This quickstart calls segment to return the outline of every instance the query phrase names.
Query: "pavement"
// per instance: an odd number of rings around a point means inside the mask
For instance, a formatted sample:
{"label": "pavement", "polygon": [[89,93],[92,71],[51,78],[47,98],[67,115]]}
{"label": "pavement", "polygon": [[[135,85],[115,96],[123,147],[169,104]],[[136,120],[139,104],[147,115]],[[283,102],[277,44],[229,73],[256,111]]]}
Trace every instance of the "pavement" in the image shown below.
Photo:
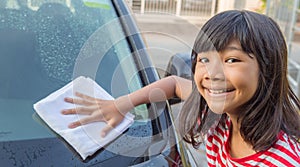
{"label": "pavement", "polygon": [[[196,19],[188,20],[184,18],[171,15],[148,15],[136,14],[136,18],[138,26],[145,40],[147,46],[147,50],[154,65],[160,74],[160,76],[163,76],[168,63],[171,56],[177,53],[190,53],[193,46],[194,41],[201,27],[206,20]],[[205,152],[205,147],[201,146],[198,150],[194,149],[191,145],[187,144],[188,149],[187,151],[191,159],[192,167],[206,167],[207,165],[206,157]],[[178,121],[178,113],[182,106],[182,102],[171,106],[175,121],[175,125]]]}
{"label": "pavement", "polygon": [[173,15],[151,15],[135,14],[138,26],[146,42],[148,52],[150,56],[155,67],[161,71],[161,72],[165,70],[168,62],[171,56],[177,53],[190,53],[195,39],[199,31],[205,20],[196,19],[192,20],[188,20],[184,18]]}

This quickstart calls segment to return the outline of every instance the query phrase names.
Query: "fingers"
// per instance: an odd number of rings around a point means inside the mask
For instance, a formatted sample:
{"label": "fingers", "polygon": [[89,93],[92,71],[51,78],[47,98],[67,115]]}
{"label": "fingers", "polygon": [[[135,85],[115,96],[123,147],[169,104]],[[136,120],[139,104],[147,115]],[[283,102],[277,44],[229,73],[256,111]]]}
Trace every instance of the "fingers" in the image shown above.
{"label": "fingers", "polygon": [[107,122],[107,124],[101,131],[101,136],[104,137],[115,127],[123,120],[124,116],[123,114],[119,112],[115,105],[116,105],[113,100],[105,100],[97,99],[93,97],[81,93],[75,92],[75,96],[79,98],[70,98],[68,97],[64,99],[67,102],[74,104],[81,105],[81,107],[80,107],[69,109],[62,110],[62,114],[66,115],[73,114],[82,114],[89,115],[86,117],[81,119],[81,120],[73,122],[67,126],[70,128],[75,128],[82,125],[88,124],[92,122],[100,121]]}
{"label": "fingers", "polygon": [[[68,128],[74,128],[87,124],[98,121],[106,121],[102,119],[95,119],[95,117],[91,116],[88,117],[86,117],[78,121],[70,123],[68,126]],[[107,125],[102,129],[100,134],[102,138],[103,137],[104,137],[120,123],[117,119],[112,119],[108,121],[107,120]]]}
{"label": "fingers", "polygon": [[91,123],[92,122],[96,122],[96,121],[93,117],[89,116],[89,117],[82,118],[81,120],[74,122],[71,123],[67,126],[70,128],[76,128],[76,127]]}
{"label": "fingers", "polygon": [[75,92],[75,95],[78,97],[89,100],[90,101],[94,101],[96,98],[83,94],[79,92]]}
{"label": "fingers", "polygon": [[92,102],[82,98],[73,98],[68,97],[64,98],[64,101],[69,103],[81,105],[89,105],[94,104]]}
{"label": "fingers", "polygon": [[116,120],[111,120],[107,122],[107,124],[102,130],[100,135],[102,136],[100,137],[105,137],[110,131],[118,125],[118,121],[117,123]]}
{"label": "fingers", "polygon": [[78,107],[70,109],[65,109],[60,112],[65,115],[76,114],[82,114],[87,115],[91,114],[96,110],[98,109],[98,106],[91,106],[87,107]]}
{"label": "fingers", "polygon": [[105,138],[104,137],[114,128],[108,125],[106,126],[102,129],[100,136],[101,134],[101,137]]}
{"label": "fingers", "polygon": [[105,137],[109,132],[119,124],[120,124],[120,122],[124,119],[122,118],[119,119],[115,117],[107,121],[107,125],[103,128],[100,135],[102,136],[100,137]]}
{"label": "fingers", "polygon": [[75,98],[67,97],[63,100],[69,103],[77,104],[82,105],[89,105],[93,104],[97,101],[96,98],[90,96],[77,92],[75,92],[75,96],[79,97],[80,98]]}
{"label": "fingers", "polygon": [[[67,128],[75,128],[83,125],[88,124],[92,122],[96,122],[95,121],[92,117],[87,117],[85,118],[84,118],[78,121],[74,122],[73,122],[67,126],[69,127]],[[107,124],[101,131],[101,137],[105,137],[110,131],[118,125],[118,123],[112,120],[112,121],[107,122]]]}
{"label": "fingers", "polygon": [[73,122],[68,125],[69,126],[67,127],[72,129],[82,125],[80,121],[75,121],[77,122]]}

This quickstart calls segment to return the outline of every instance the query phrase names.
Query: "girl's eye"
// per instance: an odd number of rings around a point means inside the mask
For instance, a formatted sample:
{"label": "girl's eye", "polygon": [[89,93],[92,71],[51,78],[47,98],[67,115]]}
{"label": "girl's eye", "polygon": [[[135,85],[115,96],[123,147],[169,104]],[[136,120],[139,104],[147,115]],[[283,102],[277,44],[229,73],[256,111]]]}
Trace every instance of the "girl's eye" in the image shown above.
{"label": "girl's eye", "polygon": [[208,58],[199,58],[199,62],[204,63],[208,63],[209,62]]}
{"label": "girl's eye", "polygon": [[228,59],[224,62],[231,63],[240,62],[240,60],[234,58],[230,58]]}

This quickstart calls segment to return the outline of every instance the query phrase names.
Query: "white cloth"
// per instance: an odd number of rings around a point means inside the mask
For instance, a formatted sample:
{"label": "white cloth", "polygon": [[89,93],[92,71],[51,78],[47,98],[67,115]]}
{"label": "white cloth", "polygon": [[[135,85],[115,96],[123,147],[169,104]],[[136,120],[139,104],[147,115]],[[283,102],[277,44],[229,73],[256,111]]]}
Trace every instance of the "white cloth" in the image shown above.
{"label": "white cloth", "polygon": [[92,79],[80,76],[65,86],[46,97],[33,105],[34,108],[38,114],[48,125],[51,128],[65,139],[80,155],[84,159],[96,152],[96,151],[110,142],[120,135],[123,132],[133,123],[134,116],[130,113],[126,114],[124,119],[119,125],[106,135],[103,139],[100,134],[101,130],[107,124],[104,122],[96,122],[85,125],[72,129],[68,128],[68,125],[72,122],[76,121],[86,116],[77,114],[71,115],[65,115],[61,114],[62,109],[66,109],[80,107],[80,106],[70,103],[64,102],[64,97],[75,97],[74,94],[76,92],[80,92],[87,95],[103,99],[113,99],[113,97],[111,96]]}

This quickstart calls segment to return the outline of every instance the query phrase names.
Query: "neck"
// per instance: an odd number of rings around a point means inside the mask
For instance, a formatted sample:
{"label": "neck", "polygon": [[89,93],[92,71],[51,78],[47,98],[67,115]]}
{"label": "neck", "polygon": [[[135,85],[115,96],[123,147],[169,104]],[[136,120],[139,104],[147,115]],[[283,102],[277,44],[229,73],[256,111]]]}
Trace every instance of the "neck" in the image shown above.
{"label": "neck", "polygon": [[231,123],[231,134],[234,135],[240,135],[240,123],[238,121],[238,117],[237,116],[229,115],[228,116],[230,117]]}
{"label": "neck", "polygon": [[248,156],[255,153],[255,151],[253,150],[251,145],[245,141],[241,135],[240,130],[240,121],[239,123],[236,116],[231,116],[230,114],[231,126],[229,142],[230,152],[229,150],[230,155],[234,158],[240,158]]}

